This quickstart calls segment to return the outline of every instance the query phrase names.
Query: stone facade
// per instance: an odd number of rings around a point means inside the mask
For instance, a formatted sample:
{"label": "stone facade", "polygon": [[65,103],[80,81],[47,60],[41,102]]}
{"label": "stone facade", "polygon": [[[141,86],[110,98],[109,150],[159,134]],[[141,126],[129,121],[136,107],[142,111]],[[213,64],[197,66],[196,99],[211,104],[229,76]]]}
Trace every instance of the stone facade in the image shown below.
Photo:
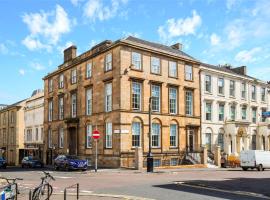
{"label": "stone facade", "polygon": [[[102,133],[98,143],[99,165],[109,167],[135,167],[135,146],[141,146],[145,158],[148,151],[148,135],[149,129],[148,106],[153,85],[157,85],[159,98],[159,111],[152,113],[152,123],[158,136],[152,136],[155,140],[153,144],[152,151],[156,165],[170,165],[173,158],[173,165],[178,163],[186,150],[195,151],[200,149],[200,90],[199,63],[191,57],[174,47],[160,45],[135,38],[131,37],[114,42],[106,41],[94,47],[76,58],[76,47],[72,46],[64,52],[65,62],[55,71],[44,77],[44,95],[45,99],[44,114],[44,124],[45,150],[44,159],[49,165],[57,154],[75,154],[93,161],[95,153],[95,143],[91,141],[86,142],[87,132],[97,129]],[[169,110],[169,88],[176,88],[176,111],[173,115]],[[133,82],[138,83],[140,89],[139,109],[134,109],[133,102],[134,91]],[[150,68],[152,56],[159,59],[160,73],[156,74],[152,73]],[[168,76],[170,60],[176,63],[177,77]],[[132,59],[132,51],[140,55],[140,69],[135,68]],[[170,145],[170,127],[173,123],[176,128],[176,133],[174,145]],[[185,70],[187,64],[192,72],[191,80],[185,80]],[[91,109],[86,102],[88,89],[91,89]],[[87,66],[91,62],[91,77],[87,79]],[[135,121],[138,126],[139,138],[134,136],[135,128]],[[110,52],[112,69],[104,70],[109,68]],[[190,108],[186,104],[186,99],[190,100]],[[105,95],[106,90],[111,91],[111,95]],[[112,110],[108,109],[109,101],[112,105]],[[186,109],[192,109],[188,115]],[[63,117],[58,115],[63,112]],[[93,129],[89,130],[90,124]],[[138,140],[136,144],[132,141]],[[110,90],[110,83],[113,89]]]}
{"label": "stone facade", "polygon": [[239,155],[241,150],[256,149],[261,149],[270,150],[269,142],[270,137],[269,120],[262,117],[262,112],[269,111],[270,105],[269,84],[249,76],[246,73],[246,67],[233,68],[228,66],[226,67],[218,67],[205,64],[201,64],[201,84],[202,128],[202,144],[207,146],[208,149],[214,152],[215,146],[219,145],[222,151],[228,154]]}
{"label": "stone facade", "polygon": [[24,155],[26,156],[30,155],[41,158],[42,160],[43,152],[43,147],[44,143],[43,138],[43,133],[44,111],[44,94],[43,90],[35,90],[32,95],[28,100],[27,98],[26,105],[24,111],[25,128],[24,133],[25,133],[24,138]]}
{"label": "stone facade", "polygon": [[23,156],[23,152],[24,130],[25,125],[24,124],[24,114],[25,100],[19,102],[12,105],[6,107],[0,110],[0,148],[2,156],[6,158],[8,164],[11,165],[18,165]]}

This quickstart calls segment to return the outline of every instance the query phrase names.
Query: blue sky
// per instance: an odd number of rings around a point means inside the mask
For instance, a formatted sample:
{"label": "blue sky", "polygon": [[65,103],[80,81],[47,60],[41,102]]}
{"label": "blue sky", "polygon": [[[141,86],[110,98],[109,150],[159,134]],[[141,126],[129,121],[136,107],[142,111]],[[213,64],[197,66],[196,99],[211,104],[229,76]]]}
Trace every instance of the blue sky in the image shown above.
{"label": "blue sky", "polygon": [[0,88],[0,103],[10,104],[30,96],[34,89],[43,88],[42,78],[49,72],[53,71],[57,66],[63,62],[62,50],[73,43],[78,46],[78,54],[86,51],[96,44],[106,39],[115,40],[130,35],[157,42],[168,44],[179,42],[183,44],[185,52],[202,61],[212,64],[223,64],[227,63],[235,66],[248,65],[248,74],[264,80],[269,80],[270,66],[270,1],[266,0],[149,0],[64,0],[60,1],[46,0],[0,0],[0,67],[1,71]]}

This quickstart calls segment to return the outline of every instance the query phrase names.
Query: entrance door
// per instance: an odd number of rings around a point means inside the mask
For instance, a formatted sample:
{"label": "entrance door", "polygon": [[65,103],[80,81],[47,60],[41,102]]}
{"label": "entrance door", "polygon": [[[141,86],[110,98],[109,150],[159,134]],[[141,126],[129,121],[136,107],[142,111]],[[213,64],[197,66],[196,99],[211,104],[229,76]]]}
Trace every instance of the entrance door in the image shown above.
{"label": "entrance door", "polygon": [[189,131],[188,129],[188,143],[189,145],[188,150],[191,152],[195,151],[194,150],[194,130],[190,129]]}
{"label": "entrance door", "polygon": [[68,129],[68,137],[69,151],[69,155],[76,155],[76,150],[77,146],[76,142],[77,142],[76,136],[77,132],[76,134],[76,128],[72,128],[74,127]]}

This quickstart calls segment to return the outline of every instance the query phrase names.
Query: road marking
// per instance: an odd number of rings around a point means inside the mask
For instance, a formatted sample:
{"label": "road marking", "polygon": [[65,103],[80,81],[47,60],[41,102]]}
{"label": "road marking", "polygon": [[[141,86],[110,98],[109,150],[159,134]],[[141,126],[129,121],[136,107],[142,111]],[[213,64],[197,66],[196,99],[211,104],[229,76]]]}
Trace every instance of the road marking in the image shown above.
{"label": "road marking", "polygon": [[197,188],[202,189],[206,189],[208,190],[221,192],[233,194],[238,195],[240,195],[254,197],[266,199],[270,199],[270,197],[266,196],[262,194],[249,192],[241,191],[235,191],[222,189],[211,187],[210,187],[206,185],[200,184],[202,185],[196,185],[185,182],[174,182],[174,184],[181,185],[189,187]]}

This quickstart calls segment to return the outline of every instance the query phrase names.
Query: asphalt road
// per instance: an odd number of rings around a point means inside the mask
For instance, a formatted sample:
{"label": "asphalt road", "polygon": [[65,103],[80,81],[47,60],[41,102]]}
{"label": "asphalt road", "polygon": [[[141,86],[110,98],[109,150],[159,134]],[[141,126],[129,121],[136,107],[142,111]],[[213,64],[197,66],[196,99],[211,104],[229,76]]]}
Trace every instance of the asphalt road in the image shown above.
{"label": "asphalt road", "polygon": [[[77,183],[80,183],[80,199],[142,199],[144,198],[166,200],[182,199],[193,200],[198,199],[202,200],[215,199],[230,199],[234,200],[251,199],[270,199],[270,171],[259,172],[254,170],[245,172],[238,169],[228,169],[224,170],[216,169],[188,169],[160,170],[150,174],[133,170],[105,169],[107,170],[101,170],[96,173],[92,171],[80,172],[64,172],[45,170],[52,173],[56,180],[51,182],[53,186],[55,195],[53,199],[63,199],[63,194],[64,188]],[[0,171],[0,176],[11,177],[19,177],[25,179],[18,182],[21,193],[20,199],[27,199],[28,192],[40,183],[40,178],[43,173],[39,170],[13,168]],[[75,188],[68,189],[68,194],[71,195],[69,199],[74,199]]]}

